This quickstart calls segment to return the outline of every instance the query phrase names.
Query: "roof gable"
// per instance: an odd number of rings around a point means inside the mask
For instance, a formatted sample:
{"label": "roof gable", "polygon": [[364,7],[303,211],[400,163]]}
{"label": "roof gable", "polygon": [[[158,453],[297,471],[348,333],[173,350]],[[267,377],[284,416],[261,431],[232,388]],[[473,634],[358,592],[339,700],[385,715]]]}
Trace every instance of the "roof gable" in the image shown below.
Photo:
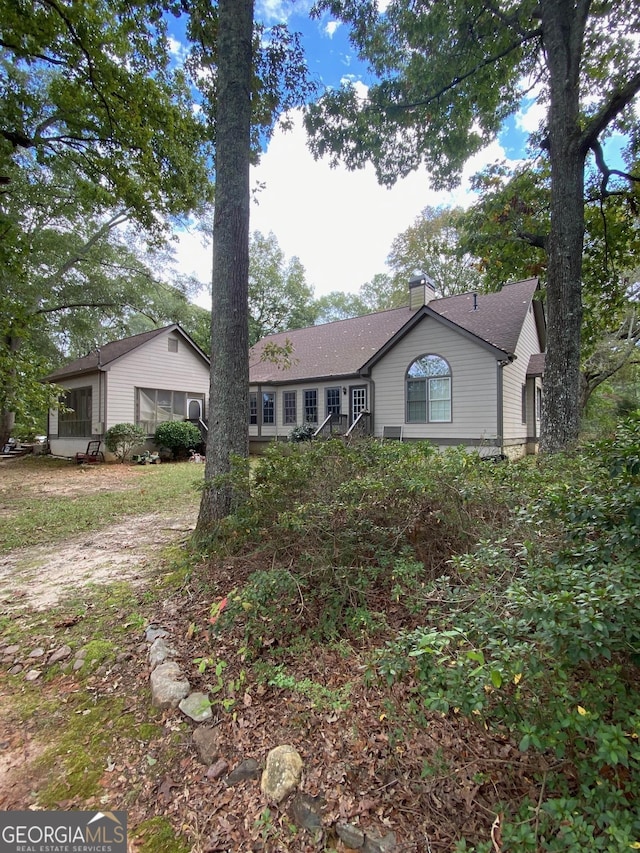
{"label": "roof gable", "polygon": [[56,382],[65,378],[107,370],[117,360],[142,347],[150,341],[161,336],[176,333],[182,336],[185,340],[204,361],[207,365],[210,361],[204,352],[178,324],[170,325],[108,343],[54,371],[46,377],[47,381]]}
{"label": "roof gable", "polygon": [[[420,309],[399,308],[303,329],[280,333],[262,339],[250,350],[250,380],[252,384],[267,383],[274,384],[352,376],[365,372],[423,318],[428,316],[475,340],[480,345],[493,351],[495,356],[509,358],[514,354],[520,333],[537,287],[537,278],[503,286],[501,291],[484,294],[469,293],[432,300]],[[261,354],[266,343],[284,346],[288,340],[293,347],[292,365],[285,370],[268,361],[261,361]]]}

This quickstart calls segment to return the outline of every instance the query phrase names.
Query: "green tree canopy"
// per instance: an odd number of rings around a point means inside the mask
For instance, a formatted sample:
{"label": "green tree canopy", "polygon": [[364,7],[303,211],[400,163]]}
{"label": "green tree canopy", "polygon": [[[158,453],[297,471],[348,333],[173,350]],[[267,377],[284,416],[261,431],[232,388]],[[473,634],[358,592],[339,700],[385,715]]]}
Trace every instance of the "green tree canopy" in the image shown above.
{"label": "green tree canopy", "polygon": [[438,296],[446,296],[481,288],[481,280],[476,258],[461,249],[458,230],[462,210],[458,208],[426,207],[412,225],[399,235],[393,242],[387,261],[392,271],[396,291],[403,294],[403,301],[399,304],[406,304],[408,297],[408,282],[417,271],[426,272],[434,282]]}
{"label": "green tree canopy", "polygon": [[208,176],[205,164],[205,126],[195,117],[183,72],[171,69],[161,4],[152,2],[113,3],[108,0],[70,0],[54,3],[43,0],[28,3],[0,0],[0,141],[0,176],[11,194],[15,170],[35,161],[44,174],[59,158],[67,158],[77,175],[78,185],[100,205],[122,208],[151,232],[158,233],[167,228],[166,216],[180,215],[196,206],[208,193]]}
{"label": "green tree canopy", "polygon": [[[592,0],[518,0],[507,5],[483,0],[453,0],[445,4],[392,0],[380,14],[374,0],[324,0],[318,4],[351,24],[353,42],[377,79],[364,97],[353,85],[326,93],[308,112],[306,121],[314,153],[342,160],[354,168],[372,160],[380,180],[387,185],[421,165],[428,167],[435,187],[450,187],[458,181],[464,162],[494,138],[506,117],[517,111],[525,96],[533,93],[548,107],[545,126],[537,139],[537,153],[548,160],[551,180],[549,230],[540,240],[548,257],[547,281],[548,348],[546,362],[542,447],[550,452],[567,446],[577,438],[579,427],[582,247],[584,231],[585,165],[591,154],[601,176],[600,195],[621,191],[620,183],[637,180],[630,172],[639,141],[633,100],[640,89],[640,6],[633,0],[595,4]],[[603,141],[614,131],[631,134],[626,170],[611,168],[603,154]]]}
{"label": "green tree canopy", "polygon": [[333,291],[318,298],[315,303],[316,313],[316,324],[321,324],[362,315],[368,313],[372,310],[364,301],[361,297],[355,294],[338,291]]}
{"label": "green tree canopy", "polygon": [[3,295],[0,307],[0,440],[5,440],[17,413],[23,419],[26,409],[49,401],[50,393],[38,381],[51,365],[46,359],[59,348],[68,352],[98,327],[121,323],[128,313],[143,309],[153,276],[128,244],[123,228],[129,222],[145,233],[148,242],[159,247],[175,220],[210,198],[205,128],[191,109],[191,97],[182,72],[171,70],[160,4],[135,2],[123,4],[97,0],[19,3],[0,0],[0,277]]}
{"label": "green tree canopy", "polygon": [[279,332],[313,325],[316,315],[312,288],[306,284],[304,268],[297,257],[286,260],[274,234],[270,232],[267,237],[255,230],[250,236],[249,253],[249,341],[251,346],[265,336]]}
{"label": "green tree canopy", "polygon": [[[587,173],[587,191],[585,197],[585,233],[582,267],[582,301],[584,312],[581,333],[582,344],[580,406],[582,411],[594,389],[623,367],[634,354],[640,331],[637,304],[637,260],[640,249],[640,238],[637,200],[633,193],[600,195],[599,189],[600,177],[594,169]],[[489,288],[494,289],[513,279],[538,276],[544,285],[547,279],[548,261],[544,235],[549,231],[550,189],[549,165],[544,160],[537,166],[528,164],[511,173],[504,165],[494,164],[475,177],[475,186],[480,192],[480,200],[460,218],[460,235],[463,246],[478,257],[484,280]]]}

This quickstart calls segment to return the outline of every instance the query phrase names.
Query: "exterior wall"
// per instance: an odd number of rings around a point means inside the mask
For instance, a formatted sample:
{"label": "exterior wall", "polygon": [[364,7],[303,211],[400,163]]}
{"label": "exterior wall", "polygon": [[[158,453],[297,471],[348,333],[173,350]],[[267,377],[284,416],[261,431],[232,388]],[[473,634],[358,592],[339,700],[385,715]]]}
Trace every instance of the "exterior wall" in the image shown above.
{"label": "exterior wall", "polygon": [[82,437],[58,437],[58,410],[49,410],[49,444],[51,455],[66,457],[72,457],[78,452],[84,452],[90,439],[102,438],[103,430],[103,401],[100,394],[102,378],[98,373],[78,377],[65,380],[63,387],[70,390],[78,388],[91,387],[92,391],[92,435]]}
{"label": "exterior wall", "polygon": [[[304,390],[317,390],[318,410],[318,418],[316,426],[320,426],[327,416],[326,405],[326,389],[331,388],[340,388],[341,414],[348,418],[350,410],[351,388],[355,386],[367,386],[367,403],[371,407],[371,399],[368,382],[360,378],[353,378],[348,379],[344,378],[321,382],[312,381],[278,386],[265,385],[261,386],[254,385],[250,386],[250,392],[256,392],[258,396],[258,424],[249,424],[249,440],[287,438],[293,428],[304,424]],[[263,392],[275,393],[275,424],[261,424],[261,396]],[[296,392],[296,424],[284,424],[284,392]]]}
{"label": "exterior wall", "polygon": [[[431,318],[425,318],[400,341],[371,371],[375,389],[374,434],[381,437],[384,426],[403,426],[403,439],[429,439],[442,446],[469,442],[494,444],[498,436],[497,412],[498,370],[495,357],[478,344]],[[438,355],[449,363],[451,371],[451,422],[423,423],[406,423],[405,382],[407,369],[416,358],[426,354]]]}
{"label": "exterior wall", "polygon": [[[162,335],[150,341],[113,364],[107,372],[108,396],[105,430],[117,423],[135,422],[136,388],[148,388],[178,391],[202,395],[207,399],[209,387],[209,368],[181,335]],[[178,352],[168,352],[168,337],[178,337]]]}
{"label": "exterior wall", "polygon": [[[540,381],[527,380],[527,370],[531,354],[541,352],[532,308],[529,308],[516,349],[516,360],[504,368],[503,396],[504,406],[503,428],[505,444],[523,445],[536,439],[540,431],[539,413],[536,409],[535,401],[536,393],[535,388],[540,386]],[[522,419],[522,388],[526,386],[526,423]]]}

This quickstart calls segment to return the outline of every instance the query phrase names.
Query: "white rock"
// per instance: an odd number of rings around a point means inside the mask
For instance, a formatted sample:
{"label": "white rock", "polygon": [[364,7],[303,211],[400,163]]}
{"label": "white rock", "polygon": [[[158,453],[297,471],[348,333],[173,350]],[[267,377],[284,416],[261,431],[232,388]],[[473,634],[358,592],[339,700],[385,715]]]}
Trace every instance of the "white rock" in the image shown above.
{"label": "white rock", "polygon": [[303,763],[302,759],[298,752],[290,745],[281,745],[271,750],[268,755],[261,781],[261,790],[266,797],[276,803],[280,802],[298,786],[302,775]]}
{"label": "white rock", "polygon": [[151,674],[150,680],[153,706],[159,709],[175,708],[190,692],[190,684],[183,674],[178,664],[173,661],[169,661],[156,667]]}

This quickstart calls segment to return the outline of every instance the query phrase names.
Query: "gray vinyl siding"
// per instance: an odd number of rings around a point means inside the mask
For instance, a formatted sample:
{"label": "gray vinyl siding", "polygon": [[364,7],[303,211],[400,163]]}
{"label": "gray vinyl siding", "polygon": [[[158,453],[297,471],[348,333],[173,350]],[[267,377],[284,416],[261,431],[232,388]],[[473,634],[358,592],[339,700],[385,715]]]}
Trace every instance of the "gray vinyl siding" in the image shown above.
{"label": "gray vinyl siding", "polygon": [[504,407],[504,435],[506,441],[525,442],[527,437],[535,435],[533,418],[534,410],[534,383],[530,381],[527,388],[527,424],[522,424],[522,386],[527,384],[527,370],[531,354],[541,352],[532,309],[530,308],[526,316],[516,349],[516,359],[504,369],[503,393]]}
{"label": "gray vinyl siding", "polygon": [[[481,346],[430,318],[425,318],[396,345],[371,371],[375,393],[374,434],[381,437],[384,426],[403,426],[403,437],[407,439],[431,439],[488,441],[497,439],[497,365],[495,357]],[[451,423],[407,423],[405,413],[405,378],[407,369],[416,358],[428,354],[438,355],[449,363],[451,371]]]}
{"label": "gray vinyl siding", "polygon": [[107,418],[107,428],[118,423],[135,422],[136,388],[146,388],[181,391],[191,394],[208,396],[209,384],[209,368],[182,336],[172,336],[178,338],[178,352],[168,352],[168,335],[163,335],[153,339],[114,363],[108,371],[109,392]]}

